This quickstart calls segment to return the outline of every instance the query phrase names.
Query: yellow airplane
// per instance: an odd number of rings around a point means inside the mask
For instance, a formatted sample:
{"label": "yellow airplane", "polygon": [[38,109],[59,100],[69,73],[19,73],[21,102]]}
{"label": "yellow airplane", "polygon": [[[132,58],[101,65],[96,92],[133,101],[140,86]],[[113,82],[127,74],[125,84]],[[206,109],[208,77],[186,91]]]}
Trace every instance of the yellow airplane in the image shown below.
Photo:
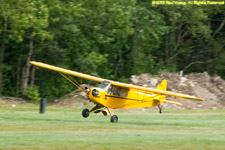
{"label": "yellow airplane", "polygon": [[[101,113],[106,116],[109,114],[111,122],[118,122],[118,117],[114,113],[113,109],[139,108],[144,107],[148,107],[159,106],[159,112],[162,113],[161,105],[163,102],[175,104],[182,105],[181,103],[173,101],[165,100],[166,96],[178,97],[198,101],[203,101],[203,99],[188,95],[172,92],[166,91],[167,87],[167,81],[163,80],[161,84],[155,89],[148,88],[140,86],[133,85],[119,82],[105,79],[89,75],[74,71],[46,64],[39,62],[31,61],[30,63],[36,66],[56,71],[60,73],[64,77],[76,86],[87,94],[87,98],[92,101],[96,105],[91,110],[83,109],[82,114],[83,117],[86,118],[88,117],[90,113],[94,112],[95,113]],[[101,83],[98,87],[94,87],[88,88],[86,86],[84,90],[70,75],[78,77],[82,79],[86,79]]]}

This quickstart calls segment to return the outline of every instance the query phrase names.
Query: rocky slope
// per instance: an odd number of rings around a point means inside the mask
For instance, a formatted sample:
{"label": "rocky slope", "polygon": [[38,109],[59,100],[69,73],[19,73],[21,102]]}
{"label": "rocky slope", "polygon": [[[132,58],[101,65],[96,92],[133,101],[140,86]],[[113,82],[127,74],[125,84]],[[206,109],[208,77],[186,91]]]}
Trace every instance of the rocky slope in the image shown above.
{"label": "rocky slope", "polygon": [[130,80],[132,84],[143,86],[147,87],[156,88],[159,83],[164,79],[166,79],[168,83],[168,85],[167,90],[170,91],[177,92],[185,94],[193,95],[197,97],[203,98],[204,100],[203,102],[199,102],[193,101],[177,98],[168,97],[167,99],[170,100],[174,100],[180,102],[184,104],[183,106],[179,106],[172,104],[167,104],[165,103],[163,107],[165,107],[168,109],[224,109],[225,107],[225,81],[218,76],[210,77],[207,72],[201,73],[195,73],[183,76],[179,76],[178,74],[165,72],[155,76],[153,76],[149,74],[142,74],[138,76],[135,75],[131,76]]}

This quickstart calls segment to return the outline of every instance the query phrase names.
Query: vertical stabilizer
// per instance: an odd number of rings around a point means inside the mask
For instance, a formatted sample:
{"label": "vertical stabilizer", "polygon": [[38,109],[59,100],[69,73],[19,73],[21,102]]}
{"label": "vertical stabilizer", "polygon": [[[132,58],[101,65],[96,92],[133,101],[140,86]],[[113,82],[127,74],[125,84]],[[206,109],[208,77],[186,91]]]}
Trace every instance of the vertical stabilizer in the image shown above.
{"label": "vertical stabilizer", "polygon": [[166,91],[167,89],[167,81],[165,80],[163,80],[160,85],[159,84],[157,88],[158,90],[162,90]]}
{"label": "vertical stabilizer", "polygon": [[[160,95],[158,98],[159,104],[158,102],[159,111],[160,115],[162,112],[162,108],[161,104],[165,101],[166,96],[164,95]],[[166,91],[167,89],[167,81],[165,80],[163,80],[160,85],[158,85],[157,89],[160,90]]]}

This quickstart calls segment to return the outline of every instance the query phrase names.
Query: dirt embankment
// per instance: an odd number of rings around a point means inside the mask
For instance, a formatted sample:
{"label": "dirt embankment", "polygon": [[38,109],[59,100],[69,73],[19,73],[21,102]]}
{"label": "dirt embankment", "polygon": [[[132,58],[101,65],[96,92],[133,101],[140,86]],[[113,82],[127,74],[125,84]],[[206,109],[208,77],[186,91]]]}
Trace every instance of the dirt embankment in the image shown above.
{"label": "dirt embankment", "polygon": [[159,83],[164,79],[166,79],[168,83],[167,91],[177,92],[185,94],[193,95],[201,98],[205,100],[202,102],[200,102],[182,99],[179,98],[167,97],[168,100],[174,100],[180,102],[184,104],[183,106],[179,106],[172,104],[166,104],[165,102],[164,107],[165,107],[169,109],[224,109],[225,107],[225,81],[218,76],[210,77],[207,72],[201,73],[194,73],[187,75],[183,76],[179,76],[178,74],[165,72],[155,76],[153,76],[149,74],[142,74],[138,76],[135,75],[131,76],[130,80],[132,84],[134,84],[147,87],[156,88]]}

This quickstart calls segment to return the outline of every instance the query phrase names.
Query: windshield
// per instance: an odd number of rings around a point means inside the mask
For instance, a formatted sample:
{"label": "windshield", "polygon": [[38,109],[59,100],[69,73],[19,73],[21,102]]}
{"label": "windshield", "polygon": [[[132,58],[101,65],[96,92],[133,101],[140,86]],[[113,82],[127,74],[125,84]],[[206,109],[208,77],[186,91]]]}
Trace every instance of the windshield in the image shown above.
{"label": "windshield", "polygon": [[108,81],[103,81],[99,86],[99,88],[101,88],[105,90],[107,93],[109,89],[109,88],[111,85],[112,84]]}

